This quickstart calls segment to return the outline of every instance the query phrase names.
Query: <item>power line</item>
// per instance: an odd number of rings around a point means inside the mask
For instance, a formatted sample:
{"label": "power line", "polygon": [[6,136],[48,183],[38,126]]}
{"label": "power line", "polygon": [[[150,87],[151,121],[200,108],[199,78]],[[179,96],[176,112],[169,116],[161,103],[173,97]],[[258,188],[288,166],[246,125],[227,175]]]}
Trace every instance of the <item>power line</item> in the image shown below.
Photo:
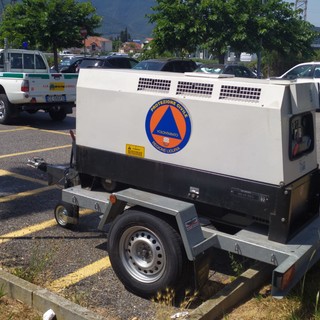
{"label": "power line", "polygon": [[307,8],[308,0],[296,0],[295,5],[295,9],[297,10],[301,10],[301,15],[304,21],[305,20],[306,22],[307,18]]}

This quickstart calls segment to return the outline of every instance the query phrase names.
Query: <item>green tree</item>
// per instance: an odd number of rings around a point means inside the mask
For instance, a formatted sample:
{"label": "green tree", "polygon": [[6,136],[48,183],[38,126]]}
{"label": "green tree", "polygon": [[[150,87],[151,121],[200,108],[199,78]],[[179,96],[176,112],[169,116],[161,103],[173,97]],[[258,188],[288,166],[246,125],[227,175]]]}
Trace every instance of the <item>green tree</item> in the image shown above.
{"label": "green tree", "polygon": [[311,44],[315,34],[312,31],[311,24],[300,19],[298,14],[289,3],[279,0],[157,0],[157,5],[152,8],[155,13],[149,15],[149,21],[156,24],[154,31],[154,44],[159,53],[168,50],[172,52],[192,52],[197,47],[205,48],[218,57],[220,62],[223,62],[225,54],[230,46],[235,52],[260,52],[264,50],[270,51],[274,50],[283,55],[294,53],[298,55],[308,55],[311,51]]}
{"label": "green tree", "polygon": [[234,15],[233,19],[236,25],[236,29],[233,35],[230,39],[230,45],[237,50],[251,52],[257,52],[264,50],[270,52],[274,50],[281,55],[285,55],[294,54],[299,55],[301,54],[306,56],[312,52],[311,47],[315,34],[312,30],[312,26],[310,23],[300,19],[298,11],[293,10],[292,5],[281,0],[233,0]]}
{"label": "green tree", "polygon": [[131,39],[131,35],[128,32],[127,28],[125,28],[125,30],[120,32],[120,39],[122,43],[127,42]]}
{"label": "green tree", "polygon": [[118,52],[122,44],[122,43],[119,36],[114,39],[112,39],[112,50],[116,52]]}
{"label": "green tree", "polygon": [[36,48],[42,50],[52,50],[54,54],[54,62],[56,69],[58,64],[58,51],[63,48],[68,47],[81,47],[85,36],[81,35],[81,30],[86,30],[86,35],[96,35],[95,31],[101,24],[102,18],[96,14],[95,9],[90,2],[79,3],[74,0],[22,0],[22,2],[6,6],[2,16],[2,21],[0,25],[0,32],[2,40],[7,39],[11,46],[16,47],[21,47],[22,42],[28,42],[30,48]]}
{"label": "green tree", "polygon": [[167,51],[174,53],[177,56],[183,57],[195,51],[200,39],[199,29],[203,22],[199,18],[197,1],[193,0],[157,0],[158,5],[154,6],[152,9],[155,13],[148,15],[150,23],[155,23],[155,27],[153,31],[154,37],[152,44],[155,48],[155,50],[162,54]]}
{"label": "green tree", "polygon": [[[203,22],[200,34],[201,43],[199,43],[200,47],[204,48],[218,57],[220,63],[223,63],[225,54],[230,46],[233,47],[231,42],[232,38],[242,37],[243,25],[242,17],[240,15],[236,19],[236,9],[234,6],[234,0],[227,1],[223,0],[204,0],[200,2],[198,15]],[[236,34],[237,31],[240,34]]]}

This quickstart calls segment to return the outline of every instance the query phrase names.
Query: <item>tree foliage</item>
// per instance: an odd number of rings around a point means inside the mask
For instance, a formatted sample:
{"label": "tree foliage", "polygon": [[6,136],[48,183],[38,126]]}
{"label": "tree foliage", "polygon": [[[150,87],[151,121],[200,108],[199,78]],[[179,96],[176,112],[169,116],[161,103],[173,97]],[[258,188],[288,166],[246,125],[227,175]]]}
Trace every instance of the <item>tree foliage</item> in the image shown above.
{"label": "tree foliage", "polygon": [[123,29],[120,33],[120,40],[122,43],[127,42],[131,40],[131,36],[128,32],[127,28],[126,27],[124,31]]}
{"label": "tree foliage", "polygon": [[299,17],[299,13],[293,9],[292,5],[282,0],[157,0],[157,5],[151,9],[155,12],[149,16],[149,21],[156,24],[154,31],[154,45],[160,53],[167,50],[182,55],[193,52],[198,48],[205,48],[222,60],[229,47],[236,52],[258,52],[262,50],[275,51],[282,55],[291,53],[306,55],[310,54],[311,43],[315,35],[312,31],[312,25]]}
{"label": "tree foliage", "polygon": [[198,9],[195,5],[199,1],[191,0],[186,0],[182,1],[178,0],[157,0],[158,5],[152,8],[156,13],[149,15],[149,21],[156,24],[154,30],[154,36],[153,44],[157,50],[161,53],[166,51],[170,51],[174,53],[178,56],[183,56],[195,51],[197,46],[199,43],[199,37],[203,22],[199,20]]}
{"label": "tree foliage", "polygon": [[17,48],[21,47],[23,42],[27,42],[30,48],[36,48],[42,50],[52,50],[55,55],[55,65],[57,62],[57,51],[65,47],[82,47],[83,37],[80,30],[85,29],[88,35],[95,35],[95,29],[101,25],[102,19],[96,14],[95,9],[90,2],[79,3],[74,0],[23,0],[20,2],[6,6],[2,16],[2,21],[0,25],[0,32],[2,40],[6,38],[11,46]]}

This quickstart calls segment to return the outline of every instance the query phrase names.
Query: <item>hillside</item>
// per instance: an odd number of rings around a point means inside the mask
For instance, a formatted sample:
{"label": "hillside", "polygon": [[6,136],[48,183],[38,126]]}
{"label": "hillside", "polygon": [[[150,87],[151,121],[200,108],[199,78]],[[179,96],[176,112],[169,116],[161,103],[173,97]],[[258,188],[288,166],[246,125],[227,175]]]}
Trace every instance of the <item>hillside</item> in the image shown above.
{"label": "hillside", "polygon": [[[147,14],[152,13],[151,7],[156,4],[156,0],[90,0],[92,4],[97,10],[97,14],[103,17],[102,27],[98,31],[103,37],[118,36],[120,32],[125,30],[126,26],[129,33],[133,39],[138,39],[143,40],[147,37],[150,37],[152,33],[152,25],[148,23],[148,19],[144,16]],[[10,2],[9,0],[2,0],[0,8],[1,9]],[[89,0],[77,0],[80,2],[85,2]]]}
{"label": "hillside", "polygon": [[[156,4],[156,0],[90,0],[97,11],[97,14],[103,17],[103,24],[100,30],[98,30],[104,37],[117,36],[127,27],[129,33],[133,39],[138,39],[142,40],[152,35],[152,25],[148,23],[148,18],[145,17],[146,14],[152,13],[151,7]],[[88,0],[77,0],[80,2],[84,2]]]}

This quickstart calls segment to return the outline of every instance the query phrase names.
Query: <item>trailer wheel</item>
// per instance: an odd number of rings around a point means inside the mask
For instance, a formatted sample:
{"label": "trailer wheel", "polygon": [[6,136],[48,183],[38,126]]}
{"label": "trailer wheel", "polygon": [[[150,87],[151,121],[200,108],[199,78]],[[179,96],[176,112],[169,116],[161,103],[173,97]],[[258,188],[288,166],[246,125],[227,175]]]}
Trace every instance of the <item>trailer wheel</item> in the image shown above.
{"label": "trailer wheel", "polygon": [[0,94],[0,124],[7,124],[10,122],[11,116],[11,104],[8,99],[6,95],[7,94]]}
{"label": "trailer wheel", "polygon": [[115,191],[118,186],[118,183],[115,181],[114,180],[101,178],[101,184],[104,190],[110,193]]}
{"label": "trailer wheel", "polygon": [[113,269],[117,276],[127,289],[135,294],[145,298],[149,298],[169,288],[177,292],[181,287],[184,282],[182,278],[186,277],[190,279],[190,263],[186,257],[181,238],[177,231],[165,221],[148,212],[130,209],[116,218],[109,231],[108,242],[108,252]]}
{"label": "trailer wheel", "polygon": [[[62,202],[55,207],[54,213],[55,219],[58,225],[64,228],[70,228],[75,225],[76,221],[78,220],[79,212],[79,207],[77,206]],[[69,222],[73,219],[73,223]]]}
{"label": "trailer wheel", "polygon": [[52,120],[55,121],[61,121],[65,119],[66,117],[66,112],[64,108],[60,106],[56,106],[54,107],[53,107],[49,110],[49,114]]}

